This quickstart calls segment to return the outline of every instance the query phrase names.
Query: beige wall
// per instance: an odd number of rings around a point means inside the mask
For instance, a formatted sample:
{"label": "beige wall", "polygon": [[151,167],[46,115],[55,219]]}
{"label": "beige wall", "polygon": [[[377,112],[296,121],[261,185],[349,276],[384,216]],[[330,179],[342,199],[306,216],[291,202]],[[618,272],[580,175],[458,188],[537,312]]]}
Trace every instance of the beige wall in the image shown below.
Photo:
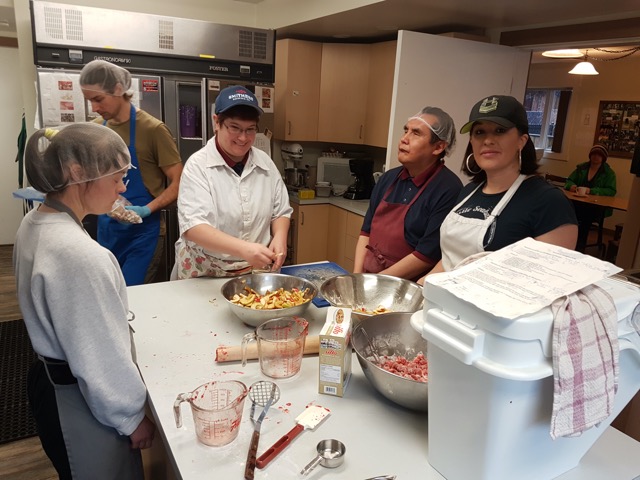
{"label": "beige wall", "polygon": [[[640,54],[622,60],[605,62],[592,62],[600,74],[596,76],[571,75],[567,73],[576,62],[559,61],[555,63],[541,63],[531,65],[528,83],[528,88],[545,87],[552,88],[573,87],[564,147],[561,154],[546,155],[542,160],[542,171],[565,176],[571,173],[577,164],[588,160],[588,153],[594,141],[599,106],[599,102],[605,100],[640,101],[640,83],[637,79],[637,74],[640,70]],[[618,196],[629,199],[634,175],[629,173],[631,159],[611,157],[609,163],[616,173]],[[607,221],[605,227],[613,229],[616,223],[624,222],[626,214],[622,212],[615,212]]]}

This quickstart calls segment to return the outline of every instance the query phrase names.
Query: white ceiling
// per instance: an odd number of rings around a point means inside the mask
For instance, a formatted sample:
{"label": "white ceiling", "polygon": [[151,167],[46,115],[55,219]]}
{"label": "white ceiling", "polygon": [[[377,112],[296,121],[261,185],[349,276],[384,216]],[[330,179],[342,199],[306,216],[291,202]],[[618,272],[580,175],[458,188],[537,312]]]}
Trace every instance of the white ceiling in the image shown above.
{"label": "white ceiling", "polygon": [[[614,11],[611,3],[600,0],[519,0],[384,0],[367,6],[293,25],[277,28],[277,38],[296,38],[329,41],[365,41],[393,39],[399,29],[436,34],[451,32],[484,36],[494,43],[500,43],[500,32],[525,30],[533,28],[554,27],[621,19],[638,18],[638,37],[634,39],[626,38],[621,40],[613,38],[594,43],[562,44],[565,48],[594,46],[609,47],[620,45],[640,45],[640,0],[616,0]],[[16,26],[12,7],[0,6],[0,36],[15,36]],[[243,0],[252,3],[257,3],[262,0]],[[530,47],[534,51],[543,49]],[[591,52],[595,56],[604,55]]]}
{"label": "white ceiling", "polygon": [[511,0],[385,0],[367,6],[278,29],[278,37],[325,37],[378,38],[389,36],[390,32],[401,29],[432,33],[459,32],[476,34],[552,26],[569,25],[630,18],[640,18],[640,2],[636,0],[615,0],[615,10],[610,3],[599,0],[568,1],[564,0],[522,0],[518,2]]}

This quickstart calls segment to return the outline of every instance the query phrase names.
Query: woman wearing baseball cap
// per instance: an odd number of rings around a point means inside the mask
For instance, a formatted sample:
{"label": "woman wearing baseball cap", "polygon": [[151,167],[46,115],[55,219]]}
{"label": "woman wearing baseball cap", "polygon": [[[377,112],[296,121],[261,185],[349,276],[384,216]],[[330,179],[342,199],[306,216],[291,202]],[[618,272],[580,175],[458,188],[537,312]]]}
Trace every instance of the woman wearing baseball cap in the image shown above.
{"label": "woman wearing baseball cap", "polygon": [[[608,158],[608,150],[604,145],[596,143],[592,147],[589,153],[589,161],[578,164],[575,170],[570,174],[565,185],[565,189],[574,192],[580,187],[586,187],[586,194],[609,196],[616,196],[616,175],[614,170],[606,163]],[[582,202],[574,202],[578,223],[578,237],[576,250],[584,252],[591,224],[604,212],[600,207],[589,205]],[[612,216],[612,209],[606,209],[604,213],[605,217]]]}
{"label": "woman wearing baseball cap", "polygon": [[263,111],[253,93],[243,86],[236,85],[222,89],[216,98],[213,116],[215,135],[205,146],[189,158],[182,174],[178,199],[178,214],[180,237],[176,244],[176,263],[172,279],[183,279],[201,276],[228,277],[250,273],[254,270],[278,270],[286,258],[287,238],[292,210],[284,182],[270,156],[253,145],[258,134],[258,122]]}
{"label": "woman wearing baseball cap", "polygon": [[470,133],[470,138],[462,171],[472,179],[462,190],[455,206],[445,219],[440,230],[442,260],[430,273],[451,270],[470,256],[484,252],[495,251],[527,237],[572,249],[576,246],[577,222],[571,203],[560,190],[550,185],[541,177],[536,175],[538,167],[533,144],[528,134],[528,122],[526,112],[521,103],[512,96],[493,95],[480,100],[471,110],[468,122],[461,128],[461,133]]}

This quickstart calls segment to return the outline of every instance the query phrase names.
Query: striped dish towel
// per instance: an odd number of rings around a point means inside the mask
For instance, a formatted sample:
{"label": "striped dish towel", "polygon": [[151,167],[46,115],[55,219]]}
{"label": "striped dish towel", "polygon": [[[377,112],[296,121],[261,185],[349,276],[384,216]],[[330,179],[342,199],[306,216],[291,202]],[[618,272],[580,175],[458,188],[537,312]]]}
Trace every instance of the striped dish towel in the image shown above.
{"label": "striped dish towel", "polygon": [[554,397],[550,432],[551,438],[578,436],[588,429],[598,424],[611,414],[618,385],[619,368],[618,321],[616,308],[611,296],[601,288],[595,285],[590,285],[575,293],[557,300],[552,305],[554,324],[552,337],[553,347]]}

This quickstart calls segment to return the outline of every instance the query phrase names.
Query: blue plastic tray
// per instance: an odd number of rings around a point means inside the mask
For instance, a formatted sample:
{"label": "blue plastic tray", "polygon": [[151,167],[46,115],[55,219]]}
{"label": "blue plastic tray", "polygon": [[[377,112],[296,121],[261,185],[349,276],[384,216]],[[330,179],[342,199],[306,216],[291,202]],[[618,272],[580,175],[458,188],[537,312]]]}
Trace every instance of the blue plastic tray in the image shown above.
{"label": "blue plastic tray", "polygon": [[330,305],[321,295],[319,291],[322,284],[326,279],[339,275],[350,273],[332,261],[321,262],[288,266],[283,266],[280,273],[304,278],[312,282],[318,290],[318,294],[312,301],[317,308],[326,307]]}

